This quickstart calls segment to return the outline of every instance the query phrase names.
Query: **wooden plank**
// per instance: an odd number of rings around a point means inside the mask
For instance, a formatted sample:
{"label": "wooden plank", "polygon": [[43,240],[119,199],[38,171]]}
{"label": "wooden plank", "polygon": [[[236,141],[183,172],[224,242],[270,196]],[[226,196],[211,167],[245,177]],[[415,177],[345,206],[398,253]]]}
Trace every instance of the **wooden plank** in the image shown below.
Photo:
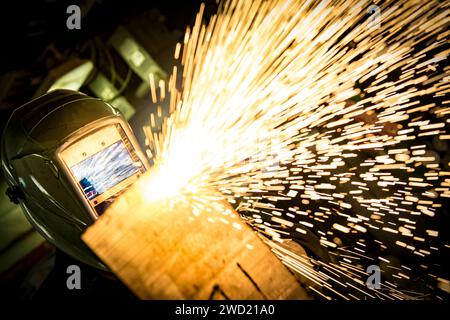
{"label": "wooden plank", "polygon": [[253,230],[242,221],[228,204],[215,204],[198,212],[189,205],[178,201],[175,205],[162,201],[150,201],[144,198],[139,190],[135,188],[121,196],[96,223],[89,228],[83,236],[83,240],[114,273],[140,298],[145,299],[308,299],[307,294],[291,273],[270,250]]}

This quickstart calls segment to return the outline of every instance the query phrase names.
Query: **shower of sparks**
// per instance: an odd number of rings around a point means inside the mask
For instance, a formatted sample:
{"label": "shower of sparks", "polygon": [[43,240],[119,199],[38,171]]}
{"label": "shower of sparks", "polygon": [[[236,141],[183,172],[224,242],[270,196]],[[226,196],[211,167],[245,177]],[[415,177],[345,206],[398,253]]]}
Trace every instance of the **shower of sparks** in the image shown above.
{"label": "shower of sparks", "polygon": [[[441,233],[437,218],[448,213],[450,174],[448,153],[450,101],[448,97],[450,73],[448,63],[449,1],[346,1],[233,0],[220,3],[217,14],[204,22],[202,5],[192,28],[187,28],[183,43],[176,45],[175,59],[181,60],[182,68],[175,66],[167,86],[150,77],[152,101],[159,105],[145,128],[147,152],[154,166],[142,189],[146,197],[181,199],[192,203],[194,214],[196,206],[207,206],[219,198],[232,203],[248,222],[266,236],[269,244],[286,265],[299,274],[313,293],[327,299],[405,299],[442,298],[449,289],[447,270],[440,263],[448,258],[450,245]],[[318,241],[318,250],[307,257],[296,254],[279,244],[286,238],[305,239],[309,236]],[[380,290],[369,289],[365,284],[367,278],[366,267],[373,264],[381,266],[383,279]],[[366,8],[379,4],[381,23],[376,26]],[[168,105],[170,117],[162,118],[164,101]],[[329,258],[327,262],[319,257],[322,250]]]}

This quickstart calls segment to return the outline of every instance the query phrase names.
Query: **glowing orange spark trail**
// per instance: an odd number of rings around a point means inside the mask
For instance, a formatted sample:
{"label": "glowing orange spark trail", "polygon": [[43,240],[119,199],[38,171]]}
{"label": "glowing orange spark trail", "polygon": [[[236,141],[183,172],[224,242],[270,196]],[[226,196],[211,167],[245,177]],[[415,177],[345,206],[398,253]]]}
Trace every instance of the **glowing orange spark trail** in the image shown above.
{"label": "glowing orange spark trail", "polygon": [[[448,257],[449,244],[430,245],[430,239],[438,237],[439,232],[429,219],[442,210],[442,199],[450,197],[450,169],[429,146],[427,137],[447,144],[450,108],[445,97],[450,91],[448,59],[449,13],[448,3],[436,1],[342,1],[236,0],[221,2],[217,13],[205,24],[202,19],[203,4],[192,28],[188,28],[183,43],[176,46],[175,57],[180,57],[183,65],[181,90],[176,87],[179,70],[175,67],[165,92],[171,114],[164,122],[162,132],[151,126],[145,128],[149,155],[155,166],[140,191],[150,199],[167,198],[188,203],[194,208],[211,201],[226,200],[244,214],[249,223],[276,241],[270,243],[286,264],[315,283],[309,287],[321,296],[351,299],[365,297],[385,299],[406,299],[421,297],[421,292],[404,291],[394,281],[408,278],[407,273],[420,269],[427,273],[427,259],[440,253]],[[335,262],[324,262],[316,258],[299,257],[276,247],[281,238],[312,234],[317,237],[319,243],[329,251]],[[400,269],[379,290],[371,291],[364,286],[367,263]],[[399,252],[423,261],[409,267],[381,253],[377,256],[367,252],[369,247],[376,247],[381,252]],[[366,10],[372,4],[378,5],[382,16],[380,27],[374,28]],[[314,269],[317,265],[324,266],[319,273]]]}

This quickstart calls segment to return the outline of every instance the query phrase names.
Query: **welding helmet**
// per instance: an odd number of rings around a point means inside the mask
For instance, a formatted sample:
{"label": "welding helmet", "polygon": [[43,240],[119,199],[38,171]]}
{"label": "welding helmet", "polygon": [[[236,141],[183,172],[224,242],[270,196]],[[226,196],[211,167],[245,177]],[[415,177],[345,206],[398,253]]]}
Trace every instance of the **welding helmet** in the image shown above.
{"label": "welding helmet", "polygon": [[75,91],[57,90],[46,94],[20,107],[13,112],[7,123],[2,136],[1,147],[1,168],[9,186],[7,193],[11,201],[19,204],[27,218],[40,234],[55,246],[79,261],[101,269],[106,268],[80,239],[81,235],[107,208],[111,203],[148,169],[148,165],[127,122],[115,108],[100,100]]}

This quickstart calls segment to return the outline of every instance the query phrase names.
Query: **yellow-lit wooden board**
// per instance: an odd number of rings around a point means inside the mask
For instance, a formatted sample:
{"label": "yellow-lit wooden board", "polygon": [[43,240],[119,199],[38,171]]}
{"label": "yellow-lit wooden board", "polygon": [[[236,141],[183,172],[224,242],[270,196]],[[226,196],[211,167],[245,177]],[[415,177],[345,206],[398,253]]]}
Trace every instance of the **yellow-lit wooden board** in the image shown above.
{"label": "yellow-lit wooden board", "polygon": [[199,212],[195,211],[187,204],[178,203],[171,208],[167,203],[151,202],[145,199],[138,190],[129,190],[126,194],[119,198],[97,222],[89,228],[83,236],[83,240],[114,273],[140,298],[145,299],[308,299],[307,294],[294,277],[251,228],[245,224],[231,208]]}

